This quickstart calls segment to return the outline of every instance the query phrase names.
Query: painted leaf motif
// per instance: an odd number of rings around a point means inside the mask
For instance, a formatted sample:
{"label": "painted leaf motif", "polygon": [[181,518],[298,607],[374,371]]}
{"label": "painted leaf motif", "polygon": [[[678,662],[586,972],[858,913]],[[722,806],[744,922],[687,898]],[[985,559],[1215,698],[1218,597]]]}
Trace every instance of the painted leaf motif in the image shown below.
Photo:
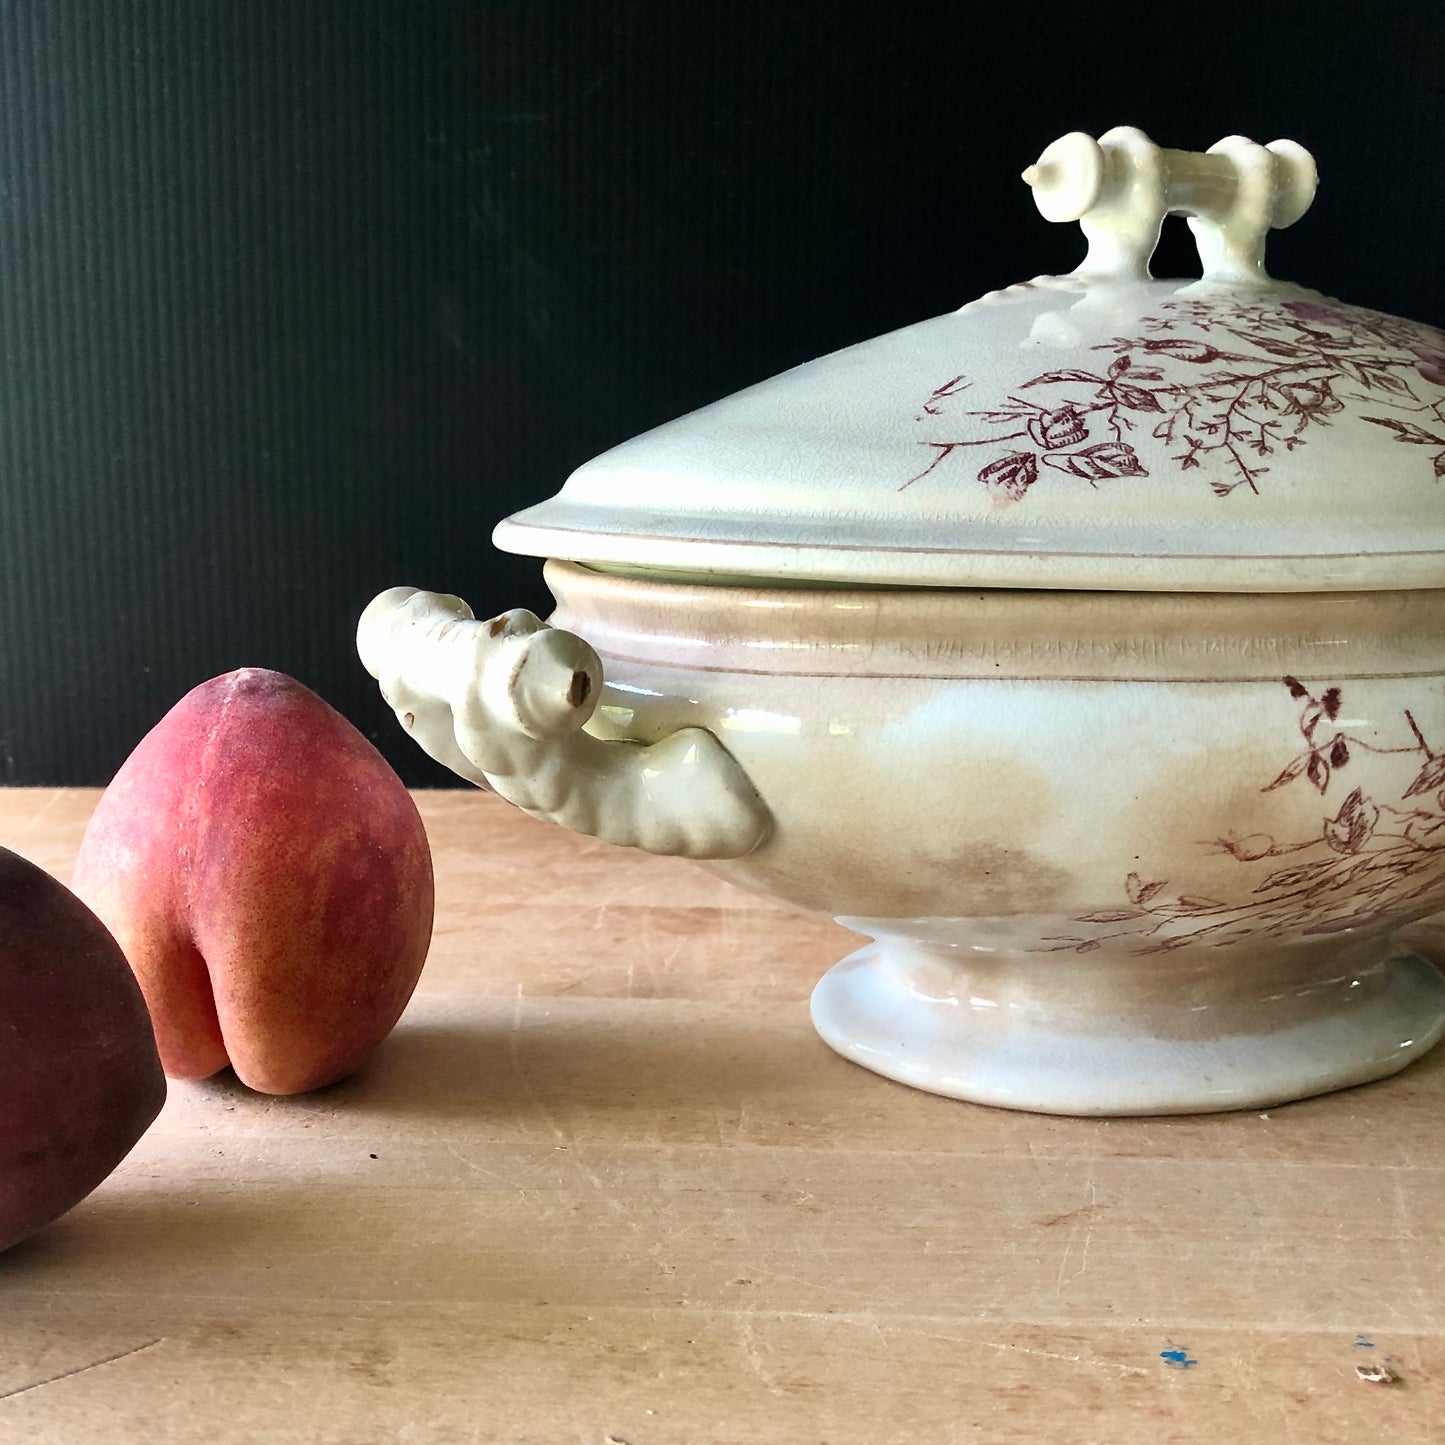
{"label": "painted leaf motif", "polygon": [[1282,402],[1284,410],[1305,420],[1320,421],[1329,416],[1342,413],[1346,405],[1331,392],[1329,378],[1277,384],[1266,395],[1267,409],[1274,410],[1274,406],[1268,404],[1268,396]]}
{"label": "painted leaf motif", "polygon": [[1154,391],[1144,386],[1119,384],[1112,389],[1121,404],[1133,410],[1161,413],[1164,408],[1159,398]]}
{"label": "painted leaf motif", "polygon": [[1252,862],[1273,854],[1275,850],[1275,840],[1271,835],[1259,833],[1238,837],[1232,835],[1215,840],[1212,846],[1216,851],[1228,854],[1241,861]]}
{"label": "painted leaf motif", "polygon": [[1126,881],[1126,891],[1131,902],[1139,906],[1146,904],[1167,886],[1167,880],[1145,882],[1137,872],[1130,872]]}
{"label": "painted leaf motif", "polygon": [[1313,755],[1307,753],[1300,755],[1291,761],[1274,780],[1263,788],[1261,792],[1270,792],[1286,785],[1303,774]]}
{"label": "painted leaf motif", "polygon": [[1028,389],[1039,385],[1075,382],[1094,384],[1101,384],[1103,380],[1100,376],[1086,371],[1066,368],[1045,373],[1024,383],[1020,389]]}
{"label": "painted leaf motif", "polygon": [[930,395],[930,400],[947,398],[967,389],[973,384],[967,380],[966,374],[959,374],[934,390]]}
{"label": "painted leaf motif", "polygon": [[1402,795],[1402,799],[1408,799],[1432,792],[1445,785],[1445,754],[1441,754],[1428,759],[1415,778]]}
{"label": "painted leaf motif", "polygon": [[1371,416],[1365,416],[1362,420],[1395,432],[1397,441],[1414,445],[1424,445],[1445,446],[1445,437],[1437,434],[1417,425],[1396,419]]}
{"label": "painted leaf motif", "polygon": [[1321,699],[1321,704],[1326,715],[1332,722],[1338,717],[1342,699],[1342,690],[1337,686],[1332,686],[1326,690]]}
{"label": "painted leaf motif", "polygon": [[1121,442],[1100,442],[1072,453],[1044,457],[1047,465],[1089,480],[1148,475],[1132,446]]}
{"label": "painted leaf motif", "polygon": [[1356,854],[1372,836],[1381,812],[1376,805],[1364,798],[1362,789],[1357,788],[1348,795],[1337,814],[1324,824],[1324,837],[1331,849],[1340,854]]}
{"label": "painted leaf motif", "polygon": [[1300,700],[1309,696],[1308,690],[1295,677],[1286,675],[1283,681],[1293,699]]}
{"label": "painted leaf motif", "polygon": [[1193,914],[1222,911],[1227,910],[1229,905],[1219,900],[1186,895],[1180,897],[1177,901],[1176,907],[1180,913]]}
{"label": "painted leaf motif", "polygon": [[1283,359],[1295,359],[1303,353],[1299,344],[1256,331],[1240,334],[1252,346],[1268,355]]}
{"label": "painted leaf motif", "polygon": [[1087,424],[1076,407],[1067,404],[1057,409],[1039,413],[1030,418],[1028,425],[1029,434],[1038,445],[1049,450],[1072,446],[1084,440],[1087,435]]}
{"label": "painted leaf motif", "polygon": [[1142,348],[1145,352],[1166,355],[1176,360],[1197,364],[1206,364],[1220,358],[1222,353],[1216,348],[1202,341],[1183,338],[1159,338],[1144,340]]}
{"label": "painted leaf motif", "polygon": [[977,474],[977,479],[1012,500],[1020,500],[1037,479],[1038,463],[1035,454],[1028,452],[1014,452],[1006,455],[983,467]]}
{"label": "painted leaf motif", "polygon": [[1314,752],[1309,755],[1305,771],[1310,781],[1322,795],[1328,790],[1331,773],[1330,763],[1320,752]]}
{"label": "painted leaf motif", "polygon": [[1353,358],[1343,356],[1336,359],[1336,364],[1341,372],[1350,379],[1367,388],[1371,388],[1371,379],[1372,373],[1363,365]]}
{"label": "painted leaf motif", "polygon": [[1382,390],[1392,394],[1408,396],[1412,394],[1406,381],[1392,372],[1380,368],[1368,373],[1366,384],[1370,388]]}
{"label": "painted leaf motif", "polygon": [[1113,910],[1102,910],[1079,916],[1073,921],[1084,923],[1109,924],[1134,920],[1146,916],[1142,911],[1135,909],[1115,909]]}

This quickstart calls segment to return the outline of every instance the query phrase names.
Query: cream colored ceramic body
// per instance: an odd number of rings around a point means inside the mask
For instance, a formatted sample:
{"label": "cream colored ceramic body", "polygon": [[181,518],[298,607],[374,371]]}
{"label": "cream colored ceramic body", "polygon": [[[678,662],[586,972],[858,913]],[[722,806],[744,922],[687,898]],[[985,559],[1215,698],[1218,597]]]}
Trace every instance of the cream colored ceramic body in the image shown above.
{"label": "cream colored ceramic body", "polygon": [[1079,1114],[1178,1112],[1264,1105],[1393,1073],[1438,1039],[1445,1021],[1445,987],[1434,967],[1391,943],[1401,926],[1445,906],[1445,666],[1445,596],[1433,592],[1291,597],[741,589],[616,578],[554,563],[547,571],[559,604],[555,624],[586,636],[606,673],[588,731],[631,754],[693,728],[717,737],[766,808],[772,824],[755,848],[707,865],[743,885],[833,917],[875,940],[832,970],[814,996],[814,1021],[831,1046],[868,1067],[926,1089],[994,1104]]}
{"label": "cream colored ceramic body", "polygon": [[[378,597],[361,622],[360,651],[404,725],[431,755],[538,816],[617,842],[695,858],[743,885],[830,915],[874,940],[827,974],[812,1001],[819,1032],[845,1056],[918,1087],[994,1104],[1079,1114],[1191,1111],[1264,1105],[1390,1074],[1438,1040],[1445,1022],[1445,981],[1397,940],[1401,928],[1445,905],[1445,333],[1271,280],[1264,267],[1265,234],[1300,218],[1315,192],[1314,162],[1297,144],[1227,137],[1202,155],[1162,149],[1136,129],[1056,141],[1024,175],[1045,217],[1081,222],[1089,253],[1071,275],[1037,278],[788,372],[616,448],[577,470],[556,496],[499,524],[497,545],[550,558],[557,627],[520,612],[479,623],[459,599],[400,588]],[[1153,280],[1148,261],[1168,213],[1187,216],[1204,273],[1193,281]]]}

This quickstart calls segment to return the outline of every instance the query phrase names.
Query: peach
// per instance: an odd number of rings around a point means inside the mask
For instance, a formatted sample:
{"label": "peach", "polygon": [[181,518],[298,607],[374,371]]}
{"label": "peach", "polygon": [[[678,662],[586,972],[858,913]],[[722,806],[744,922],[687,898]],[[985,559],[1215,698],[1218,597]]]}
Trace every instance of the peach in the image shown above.
{"label": "peach", "polygon": [[328,704],[291,677],[261,669],[245,669],[205,682],[181,699],[138,745],[101,797],[82,841],[72,885],[114,932],[145,993],[167,1075],[198,1080],[231,1065],[242,1082],[263,1093],[290,1094],[322,1087],[353,1072],[393,1029],[414,989],[429,946],[433,916],[433,875],[424,827],[409,793],[375,748]]}
{"label": "peach", "polygon": [[97,1187],[135,1145],[162,1107],[167,1089],[146,1007],[123,954],[100,920],[76,897],[41,868],[0,847],[0,1252],[67,1211]]}

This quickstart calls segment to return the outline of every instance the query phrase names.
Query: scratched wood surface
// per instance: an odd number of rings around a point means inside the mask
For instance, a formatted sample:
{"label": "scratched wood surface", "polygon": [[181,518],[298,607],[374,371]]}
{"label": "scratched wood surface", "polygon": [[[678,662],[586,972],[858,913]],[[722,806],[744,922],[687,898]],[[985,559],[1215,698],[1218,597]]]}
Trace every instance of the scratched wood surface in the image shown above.
{"label": "scratched wood surface", "polygon": [[[437,859],[440,901],[432,956],[412,1008],[361,1075],[319,1095],[274,1101],[228,1080],[173,1086],[164,1114],[114,1177],[63,1221],[0,1258],[0,1442],[80,1442],[478,1445],[721,1445],[1267,1441],[1280,1445],[1445,1441],[1445,1049],[1385,1083],[1269,1112],[1207,1118],[1098,1122],[1017,1115],[936,1099],[878,1079],[832,1055],[809,1030],[805,1000],[816,975],[851,946],[844,931],[747,896],[690,865],[634,855],[541,826],[476,793],[420,794]],[[66,878],[94,793],[0,790],[0,840]],[[1390,1357],[1398,1384],[1363,1383],[1355,1366]]]}

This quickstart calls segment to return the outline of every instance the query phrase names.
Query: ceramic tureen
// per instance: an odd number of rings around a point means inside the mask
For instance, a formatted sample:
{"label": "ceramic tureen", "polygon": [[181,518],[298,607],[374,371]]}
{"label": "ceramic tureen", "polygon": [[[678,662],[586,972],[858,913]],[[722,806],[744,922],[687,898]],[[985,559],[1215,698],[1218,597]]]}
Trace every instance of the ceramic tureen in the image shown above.
{"label": "ceramic tureen", "polygon": [[[1075,1114],[1162,1113],[1262,1106],[1391,1074],[1430,1047],[1445,1027],[1445,981],[1397,935],[1445,904],[1445,334],[1269,278],[1262,263],[1265,234],[1302,216],[1316,187],[1313,161],[1297,144],[1225,139],[1204,155],[1167,151],[1128,128],[1061,139],[1024,174],[1045,217],[1080,221],[1089,250],[1078,270],[990,293],[956,311],[817,360],[635,439],[580,468],[556,496],[501,523],[498,546],[543,557],[558,607],[549,625],[522,611],[479,622],[458,598],[397,587],[374,600],[360,624],[360,653],[405,727],[431,756],[531,813],[621,844],[692,857],[736,883],[829,915],[870,939],[818,983],[812,1016],[825,1041],[853,1061],[919,1088],[991,1104]],[[1202,256],[1202,280],[1152,280],[1147,264],[1166,213],[1186,214]]]}

